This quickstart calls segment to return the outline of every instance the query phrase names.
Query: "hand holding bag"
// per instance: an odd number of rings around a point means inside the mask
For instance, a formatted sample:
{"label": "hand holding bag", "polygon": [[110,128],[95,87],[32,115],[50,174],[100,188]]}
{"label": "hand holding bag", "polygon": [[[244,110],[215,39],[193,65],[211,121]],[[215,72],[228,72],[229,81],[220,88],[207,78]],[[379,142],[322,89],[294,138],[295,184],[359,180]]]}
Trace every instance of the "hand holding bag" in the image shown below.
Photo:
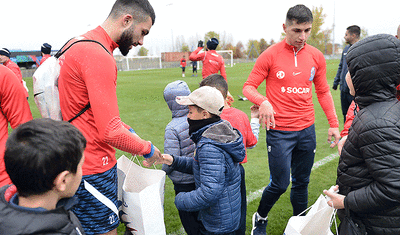
{"label": "hand holding bag", "polygon": [[[327,199],[321,194],[315,203],[304,212],[297,216],[292,216],[289,220],[283,235],[333,235],[330,228],[335,217],[336,210],[327,204]],[[304,216],[300,216],[308,210],[310,211]]]}
{"label": "hand holding bag", "polygon": [[117,160],[118,178],[118,200],[122,200],[122,205],[120,208],[120,220],[125,223],[127,228],[132,234],[139,235],[165,235],[166,233],[164,221],[164,212],[163,208],[164,198],[165,172],[160,170],[144,168],[136,164],[123,155]]}

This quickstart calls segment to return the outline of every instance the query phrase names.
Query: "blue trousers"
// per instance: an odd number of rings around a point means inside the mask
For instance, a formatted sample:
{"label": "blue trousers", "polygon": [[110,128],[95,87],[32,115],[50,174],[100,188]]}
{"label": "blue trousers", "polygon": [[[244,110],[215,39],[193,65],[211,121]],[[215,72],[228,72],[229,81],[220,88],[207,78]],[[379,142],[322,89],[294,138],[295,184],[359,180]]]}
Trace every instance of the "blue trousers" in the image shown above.
{"label": "blue trousers", "polygon": [[[189,235],[197,235],[201,234],[199,229],[203,226],[200,220],[198,220],[198,216],[199,212],[198,211],[194,212],[188,212],[186,211],[178,210],[179,216],[186,233]],[[175,195],[176,195],[181,192],[189,192],[195,190],[195,183],[191,183],[193,184],[174,184]]]}
{"label": "blue trousers", "polygon": [[270,182],[263,192],[261,200],[257,211],[261,217],[266,217],[273,206],[280,197],[287,189],[290,183],[290,178],[292,178],[292,184],[290,198],[293,209],[293,215],[297,215],[307,209],[308,203],[308,187],[312,165],[313,167],[316,145],[315,125],[309,127],[300,131],[287,131],[271,130],[267,131],[267,142],[268,156],[270,175]]}

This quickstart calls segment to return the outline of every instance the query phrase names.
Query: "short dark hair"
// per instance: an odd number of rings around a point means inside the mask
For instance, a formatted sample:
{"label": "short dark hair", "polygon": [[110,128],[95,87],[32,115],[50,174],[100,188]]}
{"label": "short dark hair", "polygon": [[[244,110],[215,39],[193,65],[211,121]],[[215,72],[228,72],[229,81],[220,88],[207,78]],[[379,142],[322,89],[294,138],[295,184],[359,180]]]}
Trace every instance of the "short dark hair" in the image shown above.
{"label": "short dark hair", "polygon": [[205,86],[210,86],[215,88],[219,90],[222,94],[224,99],[226,99],[228,91],[228,85],[225,79],[222,75],[218,74],[212,74],[207,77],[200,82],[200,87]]}
{"label": "short dark hair", "polygon": [[290,25],[294,22],[292,21],[296,21],[297,24],[308,23],[312,23],[313,21],[313,17],[312,13],[310,9],[304,5],[300,4],[297,5],[292,7],[288,10],[286,17],[286,24],[289,25]]}
{"label": "short dark hair", "polygon": [[351,34],[355,34],[357,37],[358,38],[360,37],[361,31],[360,27],[356,25],[351,25],[353,26],[349,26],[347,29],[347,31]]}
{"label": "short dark hair", "polygon": [[117,0],[114,4],[110,13],[109,16],[115,19],[119,17],[120,15],[125,14],[129,14],[133,16],[137,21],[138,22],[142,22],[146,21],[148,16],[150,16],[152,21],[152,25],[154,25],[155,19],[155,13],[153,8],[149,2],[148,0]]}
{"label": "short dark hair", "polygon": [[77,168],[86,146],[86,139],[78,129],[70,123],[62,121],[57,121],[50,119],[35,119],[21,125],[12,132],[7,140],[4,159],[6,170],[12,182],[17,188],[19,195],[26,197],[33,195],[40,195],[49,191],[54,187],[54,181],[59,174],[66,170],[74,174],[77,173]]}
{"label": "short dark hair", "polygon": [[211,113],[206,110],[202,108],[197,105],[193,104],[194,105],[188,105],[191,106],[195,107],[198,112],[200,113],[205,110],[206,111],[211,115],[211,119],[212,118],[220,117],[218,115]]}

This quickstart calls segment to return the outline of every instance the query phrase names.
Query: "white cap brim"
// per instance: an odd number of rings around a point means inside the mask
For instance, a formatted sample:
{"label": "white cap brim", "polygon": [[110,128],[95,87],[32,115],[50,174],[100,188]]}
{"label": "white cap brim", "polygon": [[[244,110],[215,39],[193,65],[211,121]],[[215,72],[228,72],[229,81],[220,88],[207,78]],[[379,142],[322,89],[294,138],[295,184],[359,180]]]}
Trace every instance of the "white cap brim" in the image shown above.
{"label": "white cap brim", "polygon": [[192,102],[189,98],[189,96],[177,96],[176,98],[176,102],[181,105],[194,105],[196,104]]}

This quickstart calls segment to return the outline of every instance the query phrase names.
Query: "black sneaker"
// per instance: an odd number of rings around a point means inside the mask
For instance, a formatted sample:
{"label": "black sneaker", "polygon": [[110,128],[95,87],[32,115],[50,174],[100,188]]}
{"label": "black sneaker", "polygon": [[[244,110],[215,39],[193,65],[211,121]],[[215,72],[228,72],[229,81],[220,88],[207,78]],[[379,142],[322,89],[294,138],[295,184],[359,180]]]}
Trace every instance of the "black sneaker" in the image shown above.
{"label": "black sneaker", "polygon": [[259,213],[255,212],[252,217],[252,228],[251,235],[266,235],[266,229],[268,221],[266,218],[266,220],[260,219],[258,214]]}

